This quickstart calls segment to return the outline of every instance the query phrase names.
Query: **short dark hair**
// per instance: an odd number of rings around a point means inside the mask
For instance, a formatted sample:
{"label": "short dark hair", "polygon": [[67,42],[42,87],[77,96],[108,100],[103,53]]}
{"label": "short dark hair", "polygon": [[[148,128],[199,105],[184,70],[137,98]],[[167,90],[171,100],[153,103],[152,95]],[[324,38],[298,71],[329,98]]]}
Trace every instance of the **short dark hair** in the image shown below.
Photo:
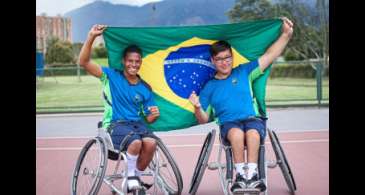
{"label": "short dark hair", "polygon": [[210,48],[210,53],[212,57],[217,55],[219,53],[228,49],[228,51],[229,49],[231,53],[232,52],[231,47],[231,45],[227,42],[223,40],[219,40],[221,41],[218,41],[212,44]]}
{"label": "short dark hair", "polygon": [[124,49],[123,54],[123,58],[124,58],[126,57],[128,53],[138,53],[142,58],[142,50],[136,45],[130,45]]}

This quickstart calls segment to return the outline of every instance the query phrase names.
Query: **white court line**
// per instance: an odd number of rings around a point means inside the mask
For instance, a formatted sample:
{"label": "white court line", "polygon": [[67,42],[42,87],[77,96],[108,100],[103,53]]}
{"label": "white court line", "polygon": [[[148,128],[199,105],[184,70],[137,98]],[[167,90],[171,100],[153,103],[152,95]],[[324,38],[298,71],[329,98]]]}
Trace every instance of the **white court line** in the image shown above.
{"label": "white court line", "polygon": [[38,114],[37,113],[36,118],[49,118],[66,117],[77,117],[92,116],[90,117],[99,116],[103,116],[103,113],[93,112],[89,112],[91,113],[73,113],[71,114],[67,113],[61,114],[63,113],[57,114]]}
{"label": "white court line", "polygon": [[277,133],[279,134],[284,133],[298,133],[313,132],[329,132],[329,129],[325,129],[311,130],[282,130],[278,131],[274,129],[270,129],[273,130]]}
{"label": "white court line", "polygon": [[[314,132],[329,132],[329,130],[327,129],[321,129],[317,130],[298,130],[300,131],[292,130],[283,130],[277,131],[273,130],[278,134],[285,133],[297,133]],[[206,136],[208,132],[207,133],[191,134],[164,134],[154,133],[158,136],[165,137],[170,137],[187,136]]]}
{"label": "white court line", "polygon": [[94,136],[80,136],[70,137],[64,136],[66,137],[36,137],[37,140],[47,140],[62,139],[90,139],[96,137]]}
{"label": "white court line", "polygon": [[36,151],[56,151],[60,150],[67,151],[78,151],[82,149],[82,147],[38,147],[37,146]]}
{"label": "white court line", "polygon": [[[36,137],[37,140],[42,140],[65,139],[90,139],[96,136],[81,136],[71,137],[67,136],[65,137]],[[208,132],[207,133],[189,134],[159,134],[157,131],[156,135],[160,137],[174,137],[199,136],[206,136]],[[327,129],[321,129],[319,130],[299,130],[301,131],[290,130],[284,131],[286,130],[278,131],[274,131],[278,134],[287,133],[296,133],[315,132],[329,132],[329,130]]]}
{"label": "white court line", "polygon": [[[79,136],[77,137],[37,137],[36,139],[42,140],[46,140],[48,139],[52,140],[53,139],[90,139],[94,137],[92,136]],[[202,133],[198,134],[163,134],[155,133],[157,136],[162,137],[178,137],[195,136],[205,136],[208,134],[206,133],[207,134]]]}
{"label": "white court line", "polygon": [[[36,151],[53,151],[58,150],[69,151],[80,150],[83,148],[81,147],[38,147],[37,146]],[[283,141],[279,142],[282,144],[297,143],[322,143],[329,142],[329,139],[310,139],[308,140],[293,140]],[[181,144],[179,145],[167,145],[168,148],[179,148],[196,147],[202,147],[202,144]],[[218,146],[221,144],[215,144],[212,146]],[[269,144],[271,142],[265,142],[265,144]]]}

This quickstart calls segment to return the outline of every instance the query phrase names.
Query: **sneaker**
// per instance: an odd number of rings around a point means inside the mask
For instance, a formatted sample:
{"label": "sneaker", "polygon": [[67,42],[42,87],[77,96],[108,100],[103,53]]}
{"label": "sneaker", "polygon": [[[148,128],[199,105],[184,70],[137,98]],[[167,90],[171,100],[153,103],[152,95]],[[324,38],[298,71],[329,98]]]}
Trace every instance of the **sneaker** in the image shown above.
{"label": "sneaker", "polygon": [[246,181],[246,183],[249,187],[253,188],[257,188],[258,189],[262,192],[266,190],[266,186],[263,180],[259,179],[258,180],[258,175],[256,172],[252,177],[252,178]]}
{"label": "sneaker", "polygon": [[127,185],[128,189],[128,191],[132,191],[140,188],[141,187],[140,180],[138,176],[132,176],[128,177]]}
{"label": "sneaker", "polygon": [[[146,190],[150,189],[153,185],[153,184],[146,183],[141,180],[143,179],[138,180],[140,181],[140,185],[146,189]],[[135,175],[139,177],[143,177],[142,176],[144,172],[145,171],[140,171],[136,169],[135,171]]]}
{"label": "sneaker", "polygon": [[242,175],[241,175],[238,173],[237,173],[235,181],[231,188],[231,191],[234,192],[239,191],[237,190],[244,189],[246,187],[245,180]]}

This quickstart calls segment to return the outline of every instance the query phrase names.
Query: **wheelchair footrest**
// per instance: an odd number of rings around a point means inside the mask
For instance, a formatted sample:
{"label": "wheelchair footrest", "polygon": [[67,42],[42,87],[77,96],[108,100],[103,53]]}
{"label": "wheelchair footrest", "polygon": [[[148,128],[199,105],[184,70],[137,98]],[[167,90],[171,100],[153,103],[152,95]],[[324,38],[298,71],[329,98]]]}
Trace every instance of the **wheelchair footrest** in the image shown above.
{"label": "wheelchair footrest", "polygon": [[151,170],[148,171],[144,171],[140,173],[140,176],[153,176],[154,175],[153,171],[149,171]]}
{"label": "wheelchair footrest", "polygon": [[267,167],[270,168],[275,168],[277,166],[277,162],[272,160],[268,160],[266,163]]}
{"label": "wheelchair footrest", "polygon": [[105,180],[112,181],[120,179],[124,178],[123,177],[123,175],[121,174],[117,174],[113,175],[106,175],[104,178]]}
{"label": "wheelchair footrest", "polygon": [[240,189],[234,190],[236,191],[232,194],[237,195],[258,195],[260,194],[260,190],[255,188],[246,188],[242,189]]}
{"label": "wheelchair footrest", "polygon": [[219,167],[224,168],[225,168],[225,166],[227,165],[216,162],[212,162],[208,164],[208,169],[211,170],[215,170],[219,168]]}

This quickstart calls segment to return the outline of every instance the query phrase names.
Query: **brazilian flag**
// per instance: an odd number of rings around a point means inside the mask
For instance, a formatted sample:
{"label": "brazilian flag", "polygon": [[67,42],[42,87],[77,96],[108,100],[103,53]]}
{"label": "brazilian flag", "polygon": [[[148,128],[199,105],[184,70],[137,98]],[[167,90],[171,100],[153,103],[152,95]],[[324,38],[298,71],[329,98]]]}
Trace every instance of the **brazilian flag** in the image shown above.
{"label": "brazilian flag", "polygon": [[[209,48],[211,44],[218,40],[225,40],[231,44],[234,58],[233,65],[235,67],[241,64],[255,59],[262,55],[271,44],[277,39],[281,32],[281,26],[282,22],[279,18],[270,20],[252,21],[239,23],[216,25],[194,26],[162,27],[109,27],[104,31],[103,35],[108,53],[109,66],[115,68],[123,69],[123,64],[121,64],[122,51],[130,44],[135,44],[141,48],[143,52],[143,61],[139,74],[143,80],[147,82],[152,88],[155,98],[156,103],[160,110],[160,118],[154,123],[150,125],[150,128],[156,131],[167,131],[190,127],[197,124],[194,114],[194,110],[188,99],[189,96],[193,90],[198,94],[206,82],[214,76],[215,72],[215,67],[210,60]],[[266,82],[271,68],[270,66],[261,77],[257,79],[252,83],[253,93],[258,104],[259,110],[262,116],[266,116],[265,93]]]}

